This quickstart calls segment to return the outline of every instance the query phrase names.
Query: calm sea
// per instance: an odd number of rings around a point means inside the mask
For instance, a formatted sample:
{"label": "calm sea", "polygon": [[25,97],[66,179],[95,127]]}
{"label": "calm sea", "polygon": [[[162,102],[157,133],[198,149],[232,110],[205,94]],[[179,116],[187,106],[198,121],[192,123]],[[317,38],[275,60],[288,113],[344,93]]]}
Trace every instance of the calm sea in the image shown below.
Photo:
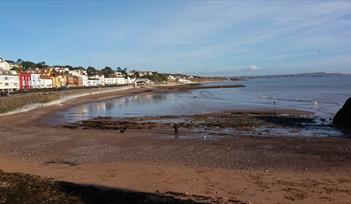
{"label": "calm sea", "polygon": [[336,112],[344,103],[347,98],[351,96],[351,77],[300,77],[298,78],[264,79],[244,81],[227,81],[213,84],[243,84],[247,86],[242,88],[212,89],[195,90],[181,93],[148,93],[100,102],[80,105],[58,113],[63,120],[67,122],[72,122],[92,118],[99,116],[124,117],[147,116],[172,115],[181,115],[205,113],[235,109],[268,108],[273,108],[275,103],[276,108],[287,109],[285,108],[311,111],[321,117],[328,118],[333,117]]}

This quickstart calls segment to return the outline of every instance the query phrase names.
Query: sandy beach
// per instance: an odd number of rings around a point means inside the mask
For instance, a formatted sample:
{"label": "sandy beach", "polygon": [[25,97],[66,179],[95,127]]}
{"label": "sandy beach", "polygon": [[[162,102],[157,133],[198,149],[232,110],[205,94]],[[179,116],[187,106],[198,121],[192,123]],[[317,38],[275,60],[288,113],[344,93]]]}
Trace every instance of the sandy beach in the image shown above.
{"label": "sandy beach", "polygon": [[[350,203],[351,191],[351,140],[346,137],[305,137],[245,136],[231,135],[214,139],[194,137],[194,130],[181,127],[179,137],[174,140],[174,130],[167,126],[155,126],[150,129],[142,128],[129,128],[122,134],[118,128],[115,129],[51,126],[46,123],[56,112],[80,104],[154,91],[166,91],[157,89],[140,88],[125,91],[121,91],[85,96],[58,104],[0,118],[0,169],[6,172],[21,172],[62,181],[101,186],[167,195],[178,198],[201,202],[220,203]],[[273,113],[269,110],[249,110],[266,117]],[[299,111],[279,110],[282,114],[299,115]]]}

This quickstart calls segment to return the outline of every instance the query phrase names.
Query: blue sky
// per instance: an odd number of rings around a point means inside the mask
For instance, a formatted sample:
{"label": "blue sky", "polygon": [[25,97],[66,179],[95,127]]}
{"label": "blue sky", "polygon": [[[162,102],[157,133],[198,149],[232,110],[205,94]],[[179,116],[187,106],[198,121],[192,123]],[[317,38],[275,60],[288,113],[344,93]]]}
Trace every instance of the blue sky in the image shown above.
{"label": "blue sky", "polygon": [[150,69],[162,72],[171,72],[218,75],[251,75],[314,72],[318,71],[351,73],[351,1],[131,1],[75,1],[0,1],[0,57],[15,60],[19,58],[36,62],[44,61],[48,64],[63,64],[101,67],[108,66],[115,67],[119,66],[131,69]]}

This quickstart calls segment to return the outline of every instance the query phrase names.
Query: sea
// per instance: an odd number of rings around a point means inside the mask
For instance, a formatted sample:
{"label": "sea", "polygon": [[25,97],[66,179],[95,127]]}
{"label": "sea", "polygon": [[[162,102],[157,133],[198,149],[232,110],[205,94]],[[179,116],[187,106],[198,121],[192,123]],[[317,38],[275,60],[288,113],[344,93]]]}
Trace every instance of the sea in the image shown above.
{"label": "sea", "polygon": [[[119,117],[117,118],[130,117],[184,115],[189,115],[215,112],[257,110],[288,109],[306,111],[313,113],[315,117],[316,125],[308,125],[301,128],[286,127],[284,128],[268,128],[263,127],[254,129],[250,131],[240,131],[233,129],[228,129],[220,133],[222,134],[228,131],[237,136],[261,136],[263,132],[266,136],[282,136],[317,137],[331,136],[334,137],[345,137],[345,132],[331,125],[333,117],[351,95],[351,76],[336,76],[332,77],[304,77],[254,79],[243,81],[225,81],[208,83],[202,84],[202,86],[215,85],[225,85],[242,84],[246,87],[234,88],[226,88],[198,89],[178,92],[150,92],[127,96],[121,98],[83,104],[77,105],[56,113],[51,118],[47,120],[47,123],[54,126],[81,121],[98,117]],[[203,132],[200,135],[207,134],[206,138],[213,137],[213,133]]]}
{"label": "sea", "polygon": [[246,87],[238,88],[198,89],[184,92],[168,93],[146,93],[128,96],[122,98],[84,104],[73,107],[57,114],[66,122],[72,122],[99,117],[134,117],[151,116],[174,115],[189,115],[231,110],[260,109],[294,109],[312,112],[319,117],[328,119],[332,119],[337,111],[341,108],[344,103],[351,95],[351,77],[341,76],[334,77],[306,77],[284,78],[258,79],[253,79],[245,81],[227,81],[208,83],[202,85],[221,85],[242,84]]}

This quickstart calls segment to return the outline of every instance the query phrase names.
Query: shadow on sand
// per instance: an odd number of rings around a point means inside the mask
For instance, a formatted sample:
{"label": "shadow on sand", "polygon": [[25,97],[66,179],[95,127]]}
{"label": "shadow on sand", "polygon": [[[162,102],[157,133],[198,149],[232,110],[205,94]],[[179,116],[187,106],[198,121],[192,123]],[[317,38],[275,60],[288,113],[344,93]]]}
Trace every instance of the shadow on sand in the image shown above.
{"label": "shadow on sand", "polygon": [[[20,173],[5,173],[0,170],[0,203],[26,203],[31,204],[50,203],[86,203],[91,204],[128,203],[172,203],[176,204],[193,203],[213,203],[219,201],[205,196],[193,195],[189,195],[181,193],[172,192],[160,193],[152,193],[140,192],[102,186],[77,184],[68,182],[58,181],[51,179],[44,179],[38,176],[34,176]],[[240,204],[245,203],[238,200],[232,200],[232,203]]]}
{"label": "shadow on sand", "polygon": [[60,190],[68,197],[74,196],[79,198],[82,203],[139,203],[166,203],[183,204],[198,203],[198,202],[188,199],[185,200],[166,195],[149,193],[133,191],[121,189],[113,188],[108,188],[103,186],[81,185],[65,182],[57,182],[56,184],[59,190]]}

